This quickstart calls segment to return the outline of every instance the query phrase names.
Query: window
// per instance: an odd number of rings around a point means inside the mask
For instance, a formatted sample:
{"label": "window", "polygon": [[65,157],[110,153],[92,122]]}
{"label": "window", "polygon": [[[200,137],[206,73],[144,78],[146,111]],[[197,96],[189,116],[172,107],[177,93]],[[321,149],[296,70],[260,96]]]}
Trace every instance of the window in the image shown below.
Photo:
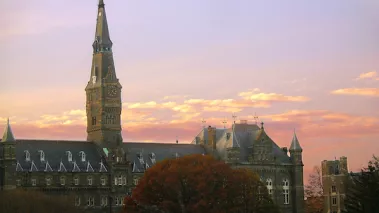
{"label": "window", "polygon": [[17,179],[17,186],[21,186],[21,180],[19,179]]}
{"label": "window", "polygon": [[284,204],[289,204],[289,183],[288,179],[284,179],[283,182],[283,192]]}
{"label": "window", "polygon": [[136,176],[133,181],[134,181],[134,185],[138,185],[139,180]]}
{"label": "window", "polygon": [[266,185],[269,193],[271,196],[273,188],[272,181],[271,179],[267,179],[266,181]]}
{"label": "window", "polygon": [[122,183],[123,185],[127,185],[127,181],[126,176],[123,176],[122,179]]}
{"label": "window", "polygon": [[86,153],[85,155],[84,151],[80,151],[79,154],[81,157],[81,161],[84,162],[86,161]]}
{"label": "window", "polygon": [[87,202],[87,206],[94,206],[94,197],[88,197]]}
{"label": "window", "polygon": [[72,153],[70,151],[66,151],[68,158],[68,162],[72,162]]}
{"label": "window", "polygon": [[30,161],[30,154],[28,150],[23,151],[25,152],[25,161]]}
{"label": "window", "polygon": [[34,177],[31,181],[32,186],[36,186],[37,181],[36,180]]}
{"label": "window", "polygon": [[101,199],[101,206],[107,206],[107,200],[108,200],[107,196],[102,196]]}
{"label": "window", "polygon": [[115,205],[118,206],[119,204],[119,197],[115,197]]}
{"label": "window", "polygon": [[93,177],[89,177],[87,178],[88,184],[88,185],[92,185],[92,181],[93,183],[92,178]]}
{"label": "window", "polygon": [[60,177],[60,183],[63,187],[65,184],[65,177],[61,176],[63,177]]}
{"label": "window", "polygon": [[38,151],[40,154],[40,160],[41,162],[45,161],[45,155],[43,151],[44,150],[40,150]]}
{"label": "window", "polygon": [[117,184],[118,186],[118,180],[116,176],[114,180],[116,186]]}
{"label": "window", "polygon": [[101,185],[104,186],[106,185],[106,181],[105,177],[101,177]]}
{"label": "window", "polygon": [[96,125],[96,117],[94,117],[96,116],[92,117],[92,125]]}
{"label": "window", "polygon": [[332,205],[337,205],[337,198],[336,197],[332,197]]}
{"label": "window", "polygon": [[122,178],[121,174],[118,178],[118,185],[121,186],[122,184]]}
{"label": "window", "polygon": [[115,197],[115,204],[116,206],[120,206],[123,205],[123,197]]}
{"label": "window", "polygon": [[80,198],[81,197],[77,196],[75,198],[75,206],[80,206]]}
{"label": "window", "polygon": [[46,179],[46,185],[49,186],[51,185],[51,179],[52,178],[48,177]]}
{"label": "window", "polygon": [[74,177],[74,185],[79,185],[79,178],[78,177]]}
{"label": "window", "polygon": [[336,193],[336,186],[333,185],[331,189],[332,191],[332,193]]}

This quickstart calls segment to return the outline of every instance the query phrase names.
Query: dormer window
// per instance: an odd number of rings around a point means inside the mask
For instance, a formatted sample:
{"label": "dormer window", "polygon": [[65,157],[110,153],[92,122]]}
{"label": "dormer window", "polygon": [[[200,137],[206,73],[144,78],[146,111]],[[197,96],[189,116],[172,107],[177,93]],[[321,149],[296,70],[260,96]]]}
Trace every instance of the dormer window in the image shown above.
{"label": "dormer window", "polygon": [[142,153],[138,153],[137,156],[141,164],[144,164],[144,161]]}
{"label": "dormer window", "polygon": [[28,150],[23,151],[25,152],[25,161],[30,161],[30,154]]}
{"label": "dormer window", "polygon": [[79,154],[81,157],[81,161],[84,162],[86,161],[86,153],[85,155],[84,151],[80,151]]}
{"label": "dormer window", "polygon": [[68,162],[72,162],[72,153],[70,151],[66,151],[68,158]]}
{"label": "dormer window", "polygon": [[45,155],[43,151],[44,150],[40,150],[38,151],[40,155],[40,160],[41,162],[45,161]]}
{"label": "dormer window", "polygon": [[155,164],[156,162],[156,158],[155,153],[151,153],[151,154],[150,158],[152,163]]}

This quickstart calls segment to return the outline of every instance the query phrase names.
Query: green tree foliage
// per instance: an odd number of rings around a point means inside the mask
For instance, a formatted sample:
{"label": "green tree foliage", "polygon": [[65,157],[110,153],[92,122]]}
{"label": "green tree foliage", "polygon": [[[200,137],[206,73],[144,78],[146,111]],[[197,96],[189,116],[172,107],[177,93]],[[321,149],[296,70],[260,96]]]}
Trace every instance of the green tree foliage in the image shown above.
{"label": "green tree foliage", "polygon": [[350,174],[350,180],[348,184],[348,189],[345,202],[345,213],[379,213],[379,158],[373,155],[373,159],[368,163],[368,167],[363,169],[360,173]]}
{"label": "green tree foliage", "polygon": [[323,191],[322,178],[321,171],[320,167],[316,166],[313,169],[313,171],[309,176],[307,185],[305,185],[305,192],[306,202],[305,200],[306,208],[306,213],[322,213],[323,211],[324,204]]}
{"label": "green tree foliage", "polygon": [[5,191],[0,191],[0,212],[9,213],[65,213],[69,212],[72,213],[76,213],[80,211],[74,206],[74,202],[71,196],[49,196],[44,194],[40,192],[33,191],[17,190],[9,190]]}
{"label": "green tree foliage", "polygon": [[131,197],[125,197],[123,213],[138,213],[146,212],[155,213],[190,213],[194,212],[199,213],[238,213],[260,213],[269,212],[274,213],[278,211],[268,194],[266,186],[260,182],[258,175],[247,169],[238,169],[234,170],[222,161],[219,161],[210,156],[196,155],[191,155],[176,159],[168,159],[158,163],[146,171],[136,188],[134,189]]}

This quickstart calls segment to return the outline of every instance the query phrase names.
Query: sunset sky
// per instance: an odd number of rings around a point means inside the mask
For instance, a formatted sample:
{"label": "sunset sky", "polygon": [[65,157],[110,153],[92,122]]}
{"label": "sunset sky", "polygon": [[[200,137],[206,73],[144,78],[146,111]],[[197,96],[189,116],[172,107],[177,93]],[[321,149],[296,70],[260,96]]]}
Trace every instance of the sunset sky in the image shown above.
{"label": "sunset sky", "polygon": [[[325,0],[309,1],[297,0],[233,1],[225,0],[157,1],[105,0],[117,75],[123,87],[122,93],[123,107],[122,119],[124,141],[143,142],[147,141],[171,143],[178,137],[180,143],[189,143],[201,129],[203,117],[209,125],[223,128],[222,120],[226,118],[229,126],[233,122],[232,113],[252,123],[255,112],[264,121],[267,132],[279,146],[289,146],[295,128],[303,149],[305,170],[309,172],[314,165],[320,165],[321,160],[338,158],[343,155],[347,156],[350,170],[356,170],[367,163],[373,154],[379,154],[379,0],[373,0]],[[41,0],[33,1],[0,1],[0,103],[0,124],[4,126],[6,118],[10,118],[15,137],[19,139],[66,139],[85,140],[85,87],[90,77],[91,61],[97,11],[97,0],[66,0],[62,1]]]}

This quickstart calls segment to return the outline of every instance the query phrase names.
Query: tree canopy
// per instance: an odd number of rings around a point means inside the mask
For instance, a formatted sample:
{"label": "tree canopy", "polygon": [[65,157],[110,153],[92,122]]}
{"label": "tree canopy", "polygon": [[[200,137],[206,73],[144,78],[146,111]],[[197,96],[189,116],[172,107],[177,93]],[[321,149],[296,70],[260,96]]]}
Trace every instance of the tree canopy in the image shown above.
{"label": "tree canopy", "polygon": [[373,155],[373,159],[369,162],[367,167],[361,170],[361,172],[353,174],[350,174],[350,180],[347,187],[347,193],[345,203],[345,213],[375,213],[379,212],[379,158]]}
{"label": "tree canopy", "polygon": [[322,176],[320,167],[316,166],[313,169],[313,171],[309,176],[307,185],[305,185],[306,208],[306,212],[309,213],[323,213],[324,203],[323,191]]}
{"label": "tree canopy", "polygon": [[235,212],[244,213],[279,212],[268,194],[266,186],[261,182],[258,175],[247,169],[232,169],[230,166],[207,155],[190,155],[174,159],[168,159],[158,163],[146,171],[136,188],[133,190],[132,195],[125,198],[125,205],[123,211],[129,213],[155,212],[164,213],[174,212],[189,213],[195,212],[200,213],[204,212],[209,213],[231,213]]}

